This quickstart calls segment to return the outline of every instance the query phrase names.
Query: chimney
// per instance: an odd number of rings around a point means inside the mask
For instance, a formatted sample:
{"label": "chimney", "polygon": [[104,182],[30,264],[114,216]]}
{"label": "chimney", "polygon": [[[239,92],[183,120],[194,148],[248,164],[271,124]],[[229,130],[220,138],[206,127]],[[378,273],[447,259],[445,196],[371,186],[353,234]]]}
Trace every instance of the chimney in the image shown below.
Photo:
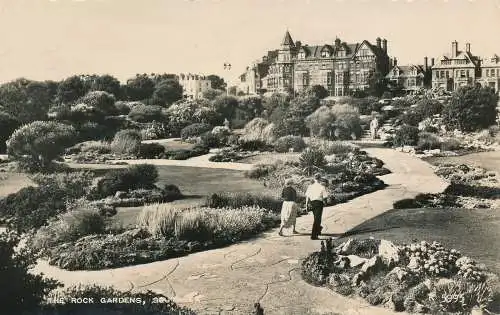
{"label": "chimney", "polygon": [[376,41],[377,46],[380,50],[381,46],[381,38],[379,37],[378,38],[377,36]]}
{"label": "chimney", "polygon": [[397,59],[398,58],[394,57],[393,62],[393,66],[397,66]]}
{"label": "chimney", "polygon": [[428,57],[424,57],[424,70],[427,71],[428,69]]}
{"label": "chimney", "polygon": [[470,43],[466,43],[466,52],[470,53]]}
{"label": "chimney", "polygon": [[432,68],[435,64],[435,58],[431,58],[431,66]]}
{"label": "chimney", "polygon": [[337,37],[335,40],[335,46],[338,47],[340,46],[341,42],[341,40]]}
{"label": "chimney", "polygon": [[295,46],[297,47],[295,48],[300,48],[302,46],[301,41],[296,41]]}
{"label": "chimney", "polygon": [[387,41],[388,40],[384,39],[382,41],[382,49],[386,54],[387,52]]}
{"label": "chimney", "polygon": [[452,44],[452,58],[456,58],[457,57],[458,49],[458,43],[457,41],[453,41]]}

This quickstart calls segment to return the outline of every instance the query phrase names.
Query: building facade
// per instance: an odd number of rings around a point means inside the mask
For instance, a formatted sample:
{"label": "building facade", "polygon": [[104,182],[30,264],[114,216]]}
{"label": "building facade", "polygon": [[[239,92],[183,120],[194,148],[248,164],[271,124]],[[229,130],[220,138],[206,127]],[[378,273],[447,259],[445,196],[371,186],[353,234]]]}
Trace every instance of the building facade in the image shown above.
{"label": "building facade", "polygon": [[[260,91],[289,93],[302,91],[310,86],[321,85],[333,96],[346,96],[357,90],[366,90],[369,86],[369,79],[376,72],[386,75],[389,69],[389,58],[387,52],[387,40],[376,38],[376,46],[365,40],[360,43],[349,44],[337,38],[333,43],[317,46],[303,45],[300,41],[294,42],[289,32],[287,31],[279,48],[266,56],[264,61],[260,63],[264,65],[265,71],[256,76],[255,86],[260,86]],[[239,78],[248,78],[246,73]],[[248,87],[249,91],[258,89]],[[250,68],[255,69],[255,65]]]}
{"label": "building facade", "polygon": [[405,93],[410,94],[414,94],[420,90],[429,87],[428,84],[430,82],[431,72],[431,68],[433,65],[434,60],[433,58],[429,67],[427,56],[426,58],[425,56],[423,65],[416,65],[412,64],[408,65],[397,65],[397,59],[394,58],[392,67],[386,77],[391,84],[392,85],[401,87]]}
{"label": "building facade", "polygon": [[178,82],[183,88],[183,94],[185,98],[194,99],[199,99],[203,97],[203,93],[211,88],[211,81],[206,78],[206,77],[202,75],[192,74],[179,74],[177,77]]}
{"label": "building facade", "polygon": [[483,86],[488,86],[495,89],[500,95],[500,57],[497,55],[495,55],[490,58],[484,59],[481,63],[481,77],[478,81]]}

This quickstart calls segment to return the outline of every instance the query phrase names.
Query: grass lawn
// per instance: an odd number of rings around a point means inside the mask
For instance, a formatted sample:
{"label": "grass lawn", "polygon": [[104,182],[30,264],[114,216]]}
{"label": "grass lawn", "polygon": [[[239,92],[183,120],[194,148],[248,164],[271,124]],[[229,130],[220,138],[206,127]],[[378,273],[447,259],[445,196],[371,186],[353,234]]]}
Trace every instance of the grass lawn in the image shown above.
{"label": "grass lawn", "polygon": [[238,161],[236,161],[240,163],[253,164],[271,164],[279,160],[286,162],[288,161],[297,162],[299,161],[300,153],[276,153],[267,152],[255,155],[254,155]]}
{"label": "grass lawn", "polygon": [[23,188],[34,184],[25,174],[17,173],[12,173],[7,172],[3,173],[0,173],[0,199],[10,194],[18,191]]}
{"label": "grass lawn", "polygon": [[[203,202],[206,196],[218,192],[247,192],[269,194],[274,194],[278,193],[263,186],[260,182],[251,179],[245,178],[242,171],[219,169],[177,166],[158,166],[159,175],[159,179],[157,183],[160,187],[166,184],[172,184],[177,185],[186,197],[186,199],[174,201],[174,204],[180,207],[189,207]],[[124,225],[135,224],[135,219],[143,207],[135,207],[131,208],[119,208],[118,213],[115,217],[118,222],[122,222]]]}
{"label": "grass lawn", "polygon": [[458,249],[464,254],[474,259],[479,263],[483,263],[493,272],[500,275],[500,237],[500,209],[399,209],[389,211],[363,223],[347,232],[352,238],[365,238],[369,237],[382,238],[401,243],[409,243],[414,239],[441,242],[445,247]]}
{"label": "grass lawn", "polygon": [[485,169],[489,171],[495,171],[500,173],[500,151],[492,151],[490,152],[486,152],[474,153],[461,156],[447,157],[433,157],[425,158],[424,160],[431,164],[447,163],[460,164],[475,165]]}

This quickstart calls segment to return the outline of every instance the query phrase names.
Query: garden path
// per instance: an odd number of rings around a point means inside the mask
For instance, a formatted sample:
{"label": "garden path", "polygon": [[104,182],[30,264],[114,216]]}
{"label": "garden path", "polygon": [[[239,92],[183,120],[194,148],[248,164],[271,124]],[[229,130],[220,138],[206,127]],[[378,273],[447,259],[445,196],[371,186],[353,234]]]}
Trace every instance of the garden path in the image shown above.
{"label": "garden path", "polygon": [[[110,285],[122,290],[153,290],[169,296],[176,302],[194,309],[200,314],[250,314],[254,303],[259,301],[266,314],[362,314],[371,315],[394,314],[388,309],[373,307],[363,301],[344,297],[324,288],[314,287],[304,282],[300,275],[300,260],[320,247],[320,241],[310,240],[310,230],[313,219],[311,214],[298,218],[298,229],[301,234],[296,236],[279,237],[276,230],[265,233],[257,238],[228,247],[189,255],[181,258],[141,265],[102,271],[66,271],[50,266],[45,262],[40,262],[34,270],[60,280],[68,285],[80,283]],[[392,203],[397,200],[413,197],[419,193],[433,193],[442,192],[448,184],[435,175],[428,164],[415,157],[389,149],[369,148],[366,152],[375,157],[380,158],[393,173],[380,178],[390,185],[385,189],[357,198],[346,203],[326,208],[323,215],[324,234],[328,236],[344,232],[392,208]]]}

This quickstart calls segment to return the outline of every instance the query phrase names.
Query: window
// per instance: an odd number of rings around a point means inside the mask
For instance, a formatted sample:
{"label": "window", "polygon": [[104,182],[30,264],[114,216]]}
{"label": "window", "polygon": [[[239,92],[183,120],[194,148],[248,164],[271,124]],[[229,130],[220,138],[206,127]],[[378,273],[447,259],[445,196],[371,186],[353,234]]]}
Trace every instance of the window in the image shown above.
{"label": "window", "polygon": [[445,75],[443,70],[441,70],[440,73],[440,77],[443,78],[445,77]]}
{"label": "window", "polygon": [[495,73],[494,69],[491,69],[491,73],[490,71],[492,77],[495,77]]}
{"label": "window", "polygon": [[467,70],[467,77],[470,77],[470,70]]}
{"label": "window", "polygon": [[326,58],[324,57],[329,57],[330,55],[329,51],[325,49],[325,51],[324,49],[321,53],[321,57]]}
{"label": "window", "polygon": [[308,84],[308,74],[306,73],[305,72],[302,76],[302,82],[304,86],[307,86]]}
{"label": "window", "polygon": [[449,71],[446,71],[446,78],[449,78]]}
{"label": "window", "polygon": [[332,85],[332,74],[333,73],[329,72],[327,74],[327,83],[328,85]]}
{"label": "window", "polygon": [[298,57],[300,59],[305,59],[306,55],[304,51],[300,51],[302,52],[299,52]]}

